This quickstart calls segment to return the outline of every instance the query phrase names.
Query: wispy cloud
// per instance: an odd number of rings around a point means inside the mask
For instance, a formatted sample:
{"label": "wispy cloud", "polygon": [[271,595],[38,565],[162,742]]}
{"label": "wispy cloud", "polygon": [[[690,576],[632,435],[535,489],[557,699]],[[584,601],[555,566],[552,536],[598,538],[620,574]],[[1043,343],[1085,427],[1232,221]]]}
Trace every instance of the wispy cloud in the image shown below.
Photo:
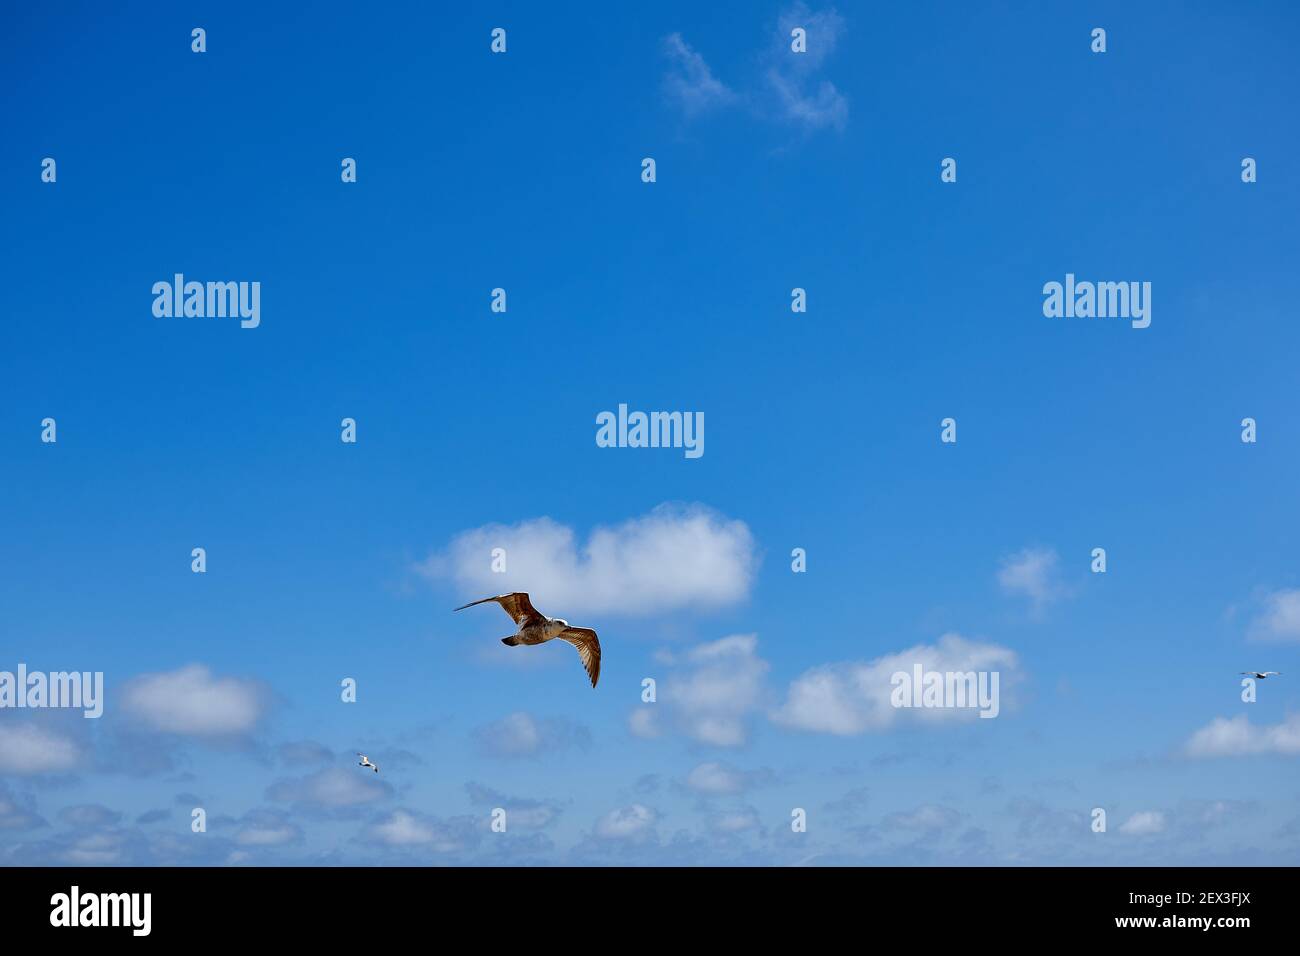
{"label": "wispy cloud", "polygon": [[121,820],[122,814],[100,804],[82,804],[64,808],[58,814],[60,821],[74,827],[104,827],[117,824]]}
{"label": "wispy cloud", "polygon": [[1262,606],[1247,630],[1250,640],[1281,642],[1291,642],[1300,641],[1300,589],[1284,589],[1265,593],[1261,601]]}
{"label": "wispy cloud", "polygon": [[20,831],[37,829],[48,825],[47,821],[36,812],[33,803],[29,797],[20,797],[12,793],[6,784],[0,781],[0,830]]}
{"label": "wispy cloud", "polygon": [[333,763],[335,759],[334,753],[330,749],[315,741],[305,740],[282,743],[277,749],[276,753],[282,763],[286,766],[307,766]]}
{"label": "wispy cloud", "polygon": [[1119,827],[1119,831],[1125,834],[1133,836],[1145,836],[1157,834],[1164,831],[1166,824],[1165,815],[1159,811],[1141,811],[1133,814]]}
{"label": "wispy cloud", "polygon": [[394,790],[385,782],[374,779],[370,773],[352,772],[352,768],[332,767],[301,778],[292,778],[276,782],[267,789],[267,798],[275,802],[299,804],[309,807],[332,809],[356,807],[390,797]]}
{"label": "wispy cloud", "polygon": [[[819,77],[820,70],[833,53],[844,30],[844,19],[833,9],[814,13],[803,3],[798,3],[779,15],[775,41],[768,55],[765,79],[778,116],[809,130],[826,128],[843,129],[847,122],[849,110],[848,101],[832,81]],[[806,52],[796,53],[791,48],[791,33],[797,27],[806,31]]]}
{"label": "wispy cloud", "polygon": [[954,828],[959,825],[963,818],[961,813],[952,808],[936,805],[924,805],[912,811],[895,812],[885,817],[883,824],[886,829],[926,833],[933,833]]}
{"label": "wispy cloud", "polygon": [[[717,78],[705,59],[678,33],[669,34],[661,43],[670,64],[662,82],[665,92],[689,119],[720,108],[742,104],[754,115],[809,131],[845,128],[850,110],[847,98],[834,83],[821,74],[845,30],[845,21],[833,8],[815,12],[801,1],[780,14],[774,26],[772,41],[760,56],[760,71],[745,91],[736,91]],[[797,53],[792,47],[792,32],[796,27],[805,31],[805,49]]]}
{"label": "wispy cloud", "polygon": [[731,104],[737,99],[736,94],[716,77],[703,57],[684,41],[679,33],[672,33],[662,41],[664,53],[670,64],[662,82],[667,95],[677,103],[688,117],[694,117],[714,109]]}
{"label": "wispy cloud", "polygon": [[557,802],[507,795],[472,781],[466,784],[466,789],[471,805],[483,808],[503,808],[507,815],[507,826],[529,829],[539,829],[547,827],[557,819],[561,812],[561,806]]}
{"label": "wispy cloud", "polygon": [[1027,597],[1036,609],[1041,609],[1066,594],[1058,579],[1059,557],[1054,549],[1038,548],[1026,548],[1003,559],[997,575],[998,582],[1005,592],[1012,595]]}
{"label": "wispy cloud", "polygon": [[742,793],[754,787],[771,782],[774,776],[770,770],[747,771],[740,770],[724,763],[710,761],[700,764],[693,768],[687,776],[685,782],[687,788],[696,792],[709,795],[729,795]]}
{"label": "wispy cloud", "polygon": [[526,712],[516,712],[475,729],[473,735],[482,753],[499,758],[527,758],[565,750],[574,747],[585,749],[591,745],[591,734],[585,726],[563,717],[537,718]]}

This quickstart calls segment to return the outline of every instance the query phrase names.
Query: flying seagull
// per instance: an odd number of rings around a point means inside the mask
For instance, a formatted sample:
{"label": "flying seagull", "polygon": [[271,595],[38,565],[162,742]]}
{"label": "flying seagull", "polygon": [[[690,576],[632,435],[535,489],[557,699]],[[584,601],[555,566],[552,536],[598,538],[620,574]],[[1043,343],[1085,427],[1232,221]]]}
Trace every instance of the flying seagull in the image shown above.
{"label": "flying seagull", "polygon": [[376,774],[380,771],[377,765],[373,764],[367,756],[358,752],[357,755],[361,758],[359,766],[371,768]]}
{"label": "flying seagull", "polygon": [[1244,675],[1252,676],[1258,679],[1265,679],[1271,676],[1281,676],[1281,673],[1272,671],[1258,672],[1253,671],[1249,672],[1239,672]]}
{"label": "flying seagull", "polygon": [[558,637],[576,647],[593,687],[597,685],[601,661],[601,649],[596,632],[590,628],[571,627],[566,620],[549,618],[539,613],[531,604],[528,594],[523,591],[480,599],[455,609],[457,611],[488,602],[496,602],[508,613],[519,628],[517,634],[502,639],[502,643],[509,646],[542,644]]}

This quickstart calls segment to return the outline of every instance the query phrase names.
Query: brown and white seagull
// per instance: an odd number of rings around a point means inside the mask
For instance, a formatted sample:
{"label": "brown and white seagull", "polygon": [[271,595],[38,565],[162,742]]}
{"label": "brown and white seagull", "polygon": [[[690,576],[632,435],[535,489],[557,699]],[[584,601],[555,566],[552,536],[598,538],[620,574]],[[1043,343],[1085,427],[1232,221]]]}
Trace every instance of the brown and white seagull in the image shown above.
{"label": "brown and white seagull", "polygon": [[596,632],[590,628],[571,627],[566,620],[549,618],[539,613],[532,605],[528,593],[516,592],[482,599],[455,609],[457,611],[488,602],[496,602],[508,613],[519,629],[515,635],[501,639],[503,644],[510,646],[540,644],[559,638],[573,645],[577,650],[594,689],[600,676],[601,650]]}

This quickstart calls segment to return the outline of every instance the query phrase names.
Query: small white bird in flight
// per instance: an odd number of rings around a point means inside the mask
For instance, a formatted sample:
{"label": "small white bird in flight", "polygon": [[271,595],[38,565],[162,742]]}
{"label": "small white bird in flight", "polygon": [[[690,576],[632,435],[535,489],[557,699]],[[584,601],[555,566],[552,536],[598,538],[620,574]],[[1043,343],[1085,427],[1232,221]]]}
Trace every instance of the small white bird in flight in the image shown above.
{"label": "small white bird in flight", "polygon": [[1272,671],[1258,672],[1250,671],[1252,672],[1239,672],[1244,675],[1252,676],[1258,679],[1265,679],[1271,676],[1281,676],[1281,673]]}
{"label": "small white bird in flight", "polygon": [[571,627],[566,620],[549,618],[539,613],[531,604],[528,594],[523,591],[480,599],[455,609],[457,611],[488,602],[497,602],[520,628],[516,634],[502,639],[502,643],[509,646],[541,644],[559,637],[576,648],[593,687],[597,685],[601,662],[601,649],[596,632],[590,628]]}
{"label": "small white bird in flight", "polygon": [[361,759],[358,766],[368,767],[378,774],[379,770],[377,765],[371,762],[367,756],[358,752],[357,754]]}

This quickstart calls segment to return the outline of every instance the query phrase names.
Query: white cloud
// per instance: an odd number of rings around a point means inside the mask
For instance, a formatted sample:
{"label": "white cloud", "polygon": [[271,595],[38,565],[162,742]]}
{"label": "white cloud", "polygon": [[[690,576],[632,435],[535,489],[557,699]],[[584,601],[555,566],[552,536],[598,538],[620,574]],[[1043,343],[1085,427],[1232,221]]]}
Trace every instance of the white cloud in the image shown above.
{"label": "white cloud", "polygon": [[635,803],[629,806],[611,811],[599,819],[594,830],[598,836],[608,839],[624,839],[641,835],[649,831],[653,826],[657,818],[655,811],[639,803]]}
{"label": "white cloud", "polygon": [[664,78],[664,90],[678,102],[687,116],[695,116],[715,108],[725,106],[736,100],[735,94],[724,84],[715,77],[704,58],[686,43],[679,33],[673,33],[663,39],[663,50],[672,65]]}
{"label": "white cloud", "polygon": [[809,670],[791,683],[784,703],[771,715],[774,723],[800,730],[845,735],[886,730],[902,719],[945,721],[978,719],[978,708],[896,708],[891,704],[892,674],[901,671],[911,674],[918,663],[924,671],[961,672],[998,671],[999,693],[1005,706],[1005,694],[1019,679],[1018,656],[1008,648],[993,644],[970,641],[956,634],[946,634],[934,645],[921,645],[870,661],[827,664]]}
{"label": "white cloud", "polygon": [[1188,756],[1199,757],[1247,756],[1261,754],[1300,755],[1300,713],[1290,715],[1278,725],[1253,725],[1245,714],[1230,718],[1219,717],[1195,732],[1184,746]]}
{"label": "white cloud", "polygon": [[370,828],[371,835],[380,842],[389,846],[408,846],[426,844],[434,839],[434,827],[429,823],[424,821],[407,811],[398,809],[382,821]]}
{"label": "white cloud", "polygon": [[583,726],[565,718],[536,718],[525,712],[516,712],[474,730],[474,736],[481,750],[488,755],[501,758],[530,757],[575,747],[583,749],[590,745],[590,732]]}
{"label": "white cloud", "polygon": [[[613,527],[596,527],[580,549],[574,530],[545,517],[510,526],[490,525],[460,533],[445,550],[417,566],[420,572],[433,579],[450,578],[463,595],[473,599],[516,590],[529,592],[541,612],[579,622],[573,616],[582,612],[610,614],[656,614],[687,607],[708,608],[732,604],[747,598],[756,566],[755,543],[747,526],[700,505],[681,506],[664,504],[645,515]],[[493,549],[505,549],[506,572],[493,572]]]}
{"label": "white cloud", "polygon": [[0,725],[0,772],[18,775],[31,775],[55,773],[71,770],[80,761],[81,751],[72,739],[32,723],[13,723],[4,720]]}
{"label": "white cloud", "polygon": [[[780,15],[766,75],[768,85],[775,98],[778,116],[809,129],[833,128],[842,129],[847,123],[849,103],[833,82],[814,76],[834,51],[844,28],[844,20],[833,9],[813,14],[805,4],[799,3]],[[791,32],[797,26],[806,30],[807,53],[795,53],[790,49]]]}
{"label": "white cloud", "polygon": [[749,719],[762,703],[767,662],[758,657],[756,635],[733,635],[696,647],[684,656],[683,666],[667,675],[660,683],[659,706],[666,708],[679,729],[697,741],[716,746],[732,747],[741,745],[747,741]]}
{"label": "white cloud", "polygon": [[342,808],[358,806],[388,797],[393,791],[387,783],[374,779],[372,772],[332,767],[302,778],[296,778],[275,782],[267,791],[268,799],[279,802],[308,804],[328,808]]}
{"label": "white cloud", "polygon": [[1252,640],[1285,642],[1300,641],[1300,589],[1285,589],[1267,593],[1263,599],[1263,608],[1251,624],[1247,634]]}
{"label": "white cloud", "polygon": [[1119,827],[1120,832],[1130,835],[1138,836],[1151,835],[1162,832],[1165,828],[1166,823],[1164,814],[1158,811],[1141,811],[1134,814]]}
{"label": "white cloud", "polygon": [[252,730],[267,711],[267,692],[258,681],[230,677],[216,678],[205,665],[191,664],[174,671],[143,675],[126,683],[120,693],[125,710],[148,728],[157,732],[202,737],[227,737],[245,734]]}
{"label": "white cloud", "polygon": [[1056,572],[1059,559],[1055,550],[1039,548],[1026,548],[1016,554],[1003,559],[997,577],[999,584],[1009,594],[1028,597],[1036,608],[1040,608],[1063,595],[1063,590],[1056,580]]}
{"label": "white cloud", "polygon": [[817,86],[815,92],[805,89],[800,83],[781,71],[774,69],[768,73],[768,81],[776,97],[782,113],[786,118],[812,129],[827,127],[842,129],[847,123],[848,107],[845,99],[831,81],[822,81]]}

